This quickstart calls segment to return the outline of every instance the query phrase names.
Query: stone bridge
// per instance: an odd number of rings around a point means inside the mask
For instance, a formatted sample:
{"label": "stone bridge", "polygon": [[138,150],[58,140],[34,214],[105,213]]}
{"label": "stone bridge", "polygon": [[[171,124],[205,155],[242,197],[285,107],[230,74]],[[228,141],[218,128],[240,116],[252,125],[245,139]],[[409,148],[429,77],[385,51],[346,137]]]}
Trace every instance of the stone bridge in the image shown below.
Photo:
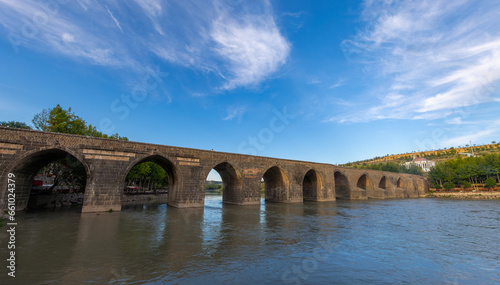
{"label": "stone bridge", "polygon": [[27,207],[33,179],[41,168],[52,161],[65,158],[75,158],[84,166],[86,174],[86,182],[82,212],[121,211],[121,196],[126,185],[125,179],[130,169],[137,164],[148,161],[155,162],[165,169],[169,176],[169,185],[168,204],[175,207],[204,207],[205,182],[209,172],[214,169],[219,173],[223,181],[223,202],[242,205],[260,204],[261,198],[260,188],[262,178],[265,185],[265,201],[290,203],[308,201],[332,201],[338,199],[364,199],[409,198],[423,196],[428,189],[428,184],[426,178],[414,175],[348,168],[326,164],[237,154],[116,140],[0,127],[0,209],[6,209],[8,204],[8,174],[13,173],[15,177],[16,210],[22,210]]}

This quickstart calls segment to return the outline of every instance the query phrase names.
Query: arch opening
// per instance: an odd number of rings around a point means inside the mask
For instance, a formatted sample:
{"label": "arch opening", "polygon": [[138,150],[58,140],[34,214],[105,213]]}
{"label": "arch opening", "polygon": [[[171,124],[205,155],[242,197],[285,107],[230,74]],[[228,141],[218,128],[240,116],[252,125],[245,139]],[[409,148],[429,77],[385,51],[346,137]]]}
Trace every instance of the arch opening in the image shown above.
{"label": "arch opening", "polygon": [[379,187],[379,188],[384,189],[384,190],[388,188],[388,181],[386,177],[385,176],[380,180]]}
{"label": "arch opening", "polygon": [[158,155],[148,157],[144,158],[130,166],[124,179],[123,195],[122,204],[126,204],[134,202],[149,201],[153,201],[159,204],[167,203],[168,194],[174,190],[176,179],[174,164],[168,160],[168,159]]}
{"label": "arch opening", "polygon": [[312,169],[305,174],[303,181],[303,200],[306,201],[316,201],[320,190],[322,187],[322,183],[321,178],[318,172]]}
{"label": "arch opening", "polygon": [[371,190],[372,186],[370,180],[369,180],[367,175],[365,174],[363,174],[358,180],[357,187],[360,188],[364,190]]}
{"label": "arch opening", "polygon": [[398,178],[396,185],[398,188],[402,188],[403,187],[403,183],[402,178]]}
{"label": "arch opening", "polygon": [[242,177],[238,170],[229,163],[227,162],[222,162],[214,167],[212,171],[208,175],[206,181],[206,194],[210,193],[218,195],[222,194],[222,203],[241,203],[242,195],[241,197],[243,182]]}
{"label": "arch opening", "polygon": [[15,174],[16,188],[16,210],[31,210],[68,208],[82,208],[88,176],[88,170],[80,160],[65,150],[59,149],[49,149],[34,153],[26,157],[10,171]]}
{"label": "arch opening", "polygon": [[265,197],[265,201],[274,202],[278,202],[285,201],[287,192],[288,182],[286,176],[282,170],[279,167],[275,166],[268,169],[264,174],[262,178],[263,180]]}
{"label": "arch opening", "polygon": [[337,170],[334,174],[335,182],[335,190],[336,198],[339,199],[349,199],[350,197],[350,191],[348,181],[346,176]]}

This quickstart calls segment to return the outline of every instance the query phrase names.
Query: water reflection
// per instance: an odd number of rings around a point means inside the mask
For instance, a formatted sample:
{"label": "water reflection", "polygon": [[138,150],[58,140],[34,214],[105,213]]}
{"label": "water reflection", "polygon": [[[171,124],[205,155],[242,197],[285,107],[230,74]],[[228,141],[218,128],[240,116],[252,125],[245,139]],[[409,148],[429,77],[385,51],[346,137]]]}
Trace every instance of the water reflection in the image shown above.
{"label": "water reflection", "polygon": [[[17,243],[18,272],[15,281],[0,275],[0,284],[89,283],[104,284],[144,283],[155,284],[171,283],[212,284],[238,283],[243,284],[274,284],[278,282],[307,283],[460,283],[491,284],[500,281],[500,241],[500,201],[449,201],[425,199],[373,201],[306,202],[297,204],[267,203],[251,206],[225,205],[219,197],[207,197],[205,208],[191,208],[179,209],[162,205],[136,206],[124,208],[122,212],[91,214],[82,214],[70,210],[53,212],[19,213]],[[0,256],[7,256],[6,231],[0,231]]]}

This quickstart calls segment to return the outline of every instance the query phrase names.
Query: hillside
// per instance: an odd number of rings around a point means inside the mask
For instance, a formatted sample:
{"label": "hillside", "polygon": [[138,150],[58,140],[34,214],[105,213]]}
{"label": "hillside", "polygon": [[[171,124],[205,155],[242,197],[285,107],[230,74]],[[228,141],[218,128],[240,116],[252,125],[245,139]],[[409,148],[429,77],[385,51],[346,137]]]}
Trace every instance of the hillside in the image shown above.
{"label": "hillside", "polygon": [[476,155],[483,155],[491,153],[500,153],[500,143],[492,142],[491,144],[479,145],[470,147],[468,144],[464,147],[452,147],[447,149],[443,149],[408,153],[391,155],[387,155],[382,157],[376,157],[371,159],[344,164],[344,166],[353,167],[376,163],[392,162],[399,163],[410,161],[415,157],[421,157],[436,161],[436,163],[450,159],[455,157],[459,154],[466,156],[471,154],[472,152]]}

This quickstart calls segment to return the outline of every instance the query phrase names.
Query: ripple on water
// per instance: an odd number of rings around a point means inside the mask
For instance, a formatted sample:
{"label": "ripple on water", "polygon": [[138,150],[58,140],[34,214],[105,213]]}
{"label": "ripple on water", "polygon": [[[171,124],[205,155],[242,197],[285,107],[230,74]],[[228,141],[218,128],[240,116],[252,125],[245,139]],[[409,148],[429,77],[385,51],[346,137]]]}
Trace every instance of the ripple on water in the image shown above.
{"label": "ripple on water", "polygon": [[[178,209],[159,205],[128,207],[121,212],[87,215],[71,212],[20,213],[18,217],[17,256],[20,262],[17,281],[21,284],[58,283],[147,283],[268,284],[301,282],[311,284],[407,283],[429,284],[444,283],[495,284],[500,280],[500,200],[479,201],[420,199],[377,201],[347,201],[295,204],[265,204],[250,206],[223,205],[220,197],[207,197],[205,209]],[[7,252],[5,245],[0,250],[0,256],[6,256]],[[0,235],[0,240],[6,241],[7,236],[4,230]],[[5,284],[1,276],[0,283]]]}

